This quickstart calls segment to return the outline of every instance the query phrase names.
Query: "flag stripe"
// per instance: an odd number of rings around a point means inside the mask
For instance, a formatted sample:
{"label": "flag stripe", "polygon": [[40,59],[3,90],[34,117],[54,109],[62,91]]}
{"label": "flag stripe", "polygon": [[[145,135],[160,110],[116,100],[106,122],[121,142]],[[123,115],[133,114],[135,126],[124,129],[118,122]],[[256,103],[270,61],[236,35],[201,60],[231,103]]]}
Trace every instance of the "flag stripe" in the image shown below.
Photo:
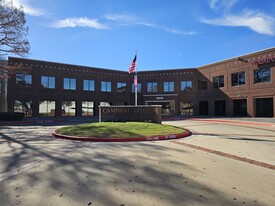
{"label": "flag stripe", "polygon": [[137,55],[136,54],[131,64],[129,69],[129,73],[134,73],[135,72],[136,64]]}
{"label": "flag stripe", "polygon": [[137,87],[137,74],[135,72],[134,79],[134,86]]}

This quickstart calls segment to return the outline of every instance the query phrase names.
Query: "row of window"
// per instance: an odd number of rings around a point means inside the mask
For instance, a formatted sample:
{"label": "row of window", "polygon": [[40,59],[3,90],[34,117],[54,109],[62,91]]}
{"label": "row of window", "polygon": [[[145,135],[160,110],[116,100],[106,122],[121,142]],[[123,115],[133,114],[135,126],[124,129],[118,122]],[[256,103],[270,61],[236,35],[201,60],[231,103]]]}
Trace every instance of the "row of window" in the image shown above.
{"label": "row of window", "polygon": [[[53,118],[56,114],[56,102],[54,101],[40,101],[39,104],[39,116],[53,116]],[[15,100],[14,105],[14,111],[17,112],[22,112],[24,113],[26,117],[31,117],[33,112],[33,105],[31,100],[25,101],[19,100]],[[76,116],[76,101],[63,101],[62,104],[62,116]],[[94,102],[92,101],[83,101],[81,107],[82,105],[82,116],[93,116],[94,114]],[[103,106],[110,105],[110,103],[108,102],[100,102],[100,105]]]}
{"label": "row of window", "polygon": [[[56,116],[56,110],[57,110],[55,101],[39,101],[39,116],[44,117],[52,117]],[[23,112],[25,115],[25,117],[32,117],[33,115],[33,105],[31,100],[24,101],[22,100],[15,100],[14,105],[14,111],[17,112]],[[62,106],[61,104],[62,110],[62,116],[76,116],[76,101],[62,101]],[[94,102],[92,101],[83,101],[81,104],[82,116],[93,116],[94,114]],[[189,102],[180,102],[180,111],[182,115],[193,115],[193,103]],[[169,102],[163,102],[162,109],[162,113],[165,114],[165,112],[174,112],[175,108],[175,104],[174,100]],[[100,102],[100,106],[108,106],[112,104],[109,102]],[[152,102],[153,105],[156,102]]]}
{"label": "row of window", "polygon": [[[271,68],[262,68],[254,70],[254,84],[267,82],[271,82]],[[239,72],[231,74],[231,86],[236,86],[245,85],[245,72],[243,71],[241,72]],[[224,76],[223,75],[219,76],[213,77],[213,88],[219,88],[224,87]]]}
{"label": "row of window", "polygon": [[[262,68],[254,70],[254,84],[258,83],[269,82],[271,81],[271,68]],[[32,83],[32,76],[28,74],[16,74],[16,83],[17,87],[31,87]],[[231,74],[231,85],[236,86],[245,85],[245,71]],[[55,77],[47,76],[41,76],[41,87],[49,89],[56,89],[55,81],[56,83]],[[63,89],[68,90],[76,90],[76,79],[72,78],[64,78],[63,85]],[[83,80],[83,91],[95,91],[95,80]],[[224,75],[213,77],[213,88],[220,88],[224,87]],[[158,82],[147,82],[147,92],[150,93],[158,92]],[[180,87],[181,91],[192,91],[192,81],[181,81]],[[101,92],[112,92],[111,82],[107,81],[101,81]],[[163,92],[174,92],[175,88],[174,87],[174,82],[163,82]],[[117,82],[117,92],[121,93],[126,92],[127,84],[122,82]],[[198,83],[198,90],[207,90],[207,81],[199,80]],[[138,83],[137,88],[139,93],[141,91],[141,85],[142,84]],[[134,84],[132,84],[132,92],[135,92]]]}
{"label": "row of window", "polygon": [[[16,74],[16,83],[17,87],[21,87],[26,88],[31,87],[32,83],[32,75],[26,74]],[[46,89],[54,89],[56,88],[55,81],[55,77],[47,76],[41,76],[41,86]],[[64,78],[63,85],[63,89],[68,90],[76,90],[76,79],[70,78]],[[95,81],[93,80],[83,80],[83,90],[86,91],[95,91]],[[101,81],[101,92],[110,92],[112,91],[111,82],[105,81]],[[182,81],[181,84],[181,91],[191,91],[192,89],[192,81]],[[174,92],[174,82],[164,82],[163,85],[163,91],[166,92]],[[157,92],[157,86],[158,86],[157,82],[148,82],[147,85],[147,92]],[[118,82],[117,85],[117,92],[121,93],[126,92],[127,84],[122,82]],[[138,83],[137,86],[138,92],[141,92],[141,83]],[[135,91],[134,84],[132,84],[132,92],[134,92]]]}

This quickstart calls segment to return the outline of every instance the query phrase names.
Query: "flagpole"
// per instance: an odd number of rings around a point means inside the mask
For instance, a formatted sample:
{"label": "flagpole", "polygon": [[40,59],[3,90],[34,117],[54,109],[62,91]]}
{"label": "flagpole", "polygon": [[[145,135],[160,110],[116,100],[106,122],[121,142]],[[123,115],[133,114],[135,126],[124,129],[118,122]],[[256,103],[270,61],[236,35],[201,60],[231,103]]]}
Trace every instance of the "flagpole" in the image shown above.
{"label": "flagpole", "polygon": [[135,51],[135,56],[131,64],[128,73],[129,71],[129,75],[130,74],[134,73],[134,78],[133,80],[135,81],[133,81],[135,89],[135,106],[137,106],[137,101],[138,103],[137,98],[138,87],[137,82],[137,62],[136,64],[137,58],[137,51]]}
{"label": "flagpole", "polygon": [[[135,106],[137,106],[137,101],[138,103],[137,98],[138,85],[137,74],[137,65],[135,69],[135,75],[134,73],[135,77],[134,77],[136,82],[135,89]],[[136,54],[137,56],[137,52],[136,50]]]}

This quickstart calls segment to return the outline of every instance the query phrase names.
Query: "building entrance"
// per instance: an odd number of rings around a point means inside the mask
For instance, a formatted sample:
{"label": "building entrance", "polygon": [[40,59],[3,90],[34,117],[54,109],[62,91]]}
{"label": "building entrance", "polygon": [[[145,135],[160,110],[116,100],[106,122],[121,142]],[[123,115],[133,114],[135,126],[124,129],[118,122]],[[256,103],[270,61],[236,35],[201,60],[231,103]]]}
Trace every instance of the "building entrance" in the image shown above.
{"label": "building entrance", "polygon": [[226,101],[224,100],[217,100],[219,101],[215,101],[215,116],[226,116]]}
{"label": "building entrance", "polygon": [[146,105],[162,105],[162,108],[161,109],[162,115],[175,115],[175,101],[173,100],[169,100],[165,101],[146,101]]}
{"label": "building entrance", "polygon": [[208,101],[200,101],[199,104],[199,114],[202,115],[208,115],[209,114],[208,111]]}
{"label": "building entrance", "polygon": [[273,99],[274,98],[256,98],[256,116],[259,117],[272,117],[274,116]]}
{"label": "building entrance", "polygon": [[233,100],[233,110],[234,116],[238,116],[243,117],[247,116],[247,100],[245,99],[239,99],[237,100]]}

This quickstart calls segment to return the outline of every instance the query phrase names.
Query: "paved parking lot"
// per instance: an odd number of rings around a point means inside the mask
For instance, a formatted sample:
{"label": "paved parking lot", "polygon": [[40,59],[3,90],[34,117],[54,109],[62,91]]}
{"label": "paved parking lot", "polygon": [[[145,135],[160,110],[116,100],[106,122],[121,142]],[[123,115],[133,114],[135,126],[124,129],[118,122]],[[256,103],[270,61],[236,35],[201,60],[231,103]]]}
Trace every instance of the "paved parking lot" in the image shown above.
{"label": "paved parking lot", "polygon": [[183,139],[164,141],[120,143],[103,143],[81,142],[56,139],[51,136],[51,132],[55,129],[68,123],[45,123],[29,125],[10,126],[4,125],[0,126],[0,202],[2,206],[19,205],[54,205],[116,205],[120,206],[139,205],[275,205],[275,199],[275,154],[275,129],[272,125],[256,124],[238,124],[238,122],[223,122],[219,120],[204,121],[194,120],[165,121],[164,124],[171,124],[189,129],[194,135]]}

